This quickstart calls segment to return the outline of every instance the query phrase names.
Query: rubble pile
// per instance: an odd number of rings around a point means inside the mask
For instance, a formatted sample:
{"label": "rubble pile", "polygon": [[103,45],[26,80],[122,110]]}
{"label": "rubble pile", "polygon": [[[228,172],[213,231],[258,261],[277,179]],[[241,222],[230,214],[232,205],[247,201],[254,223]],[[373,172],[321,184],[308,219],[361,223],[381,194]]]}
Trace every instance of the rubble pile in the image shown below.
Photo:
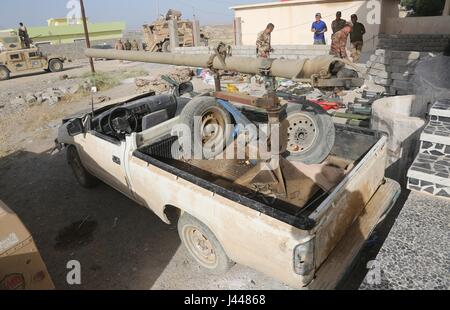
{"label": "rubble pile", "polygon": [[[139,93],[146,93],[152,91],[156,93],[161,93],[169,91],[171,85],[160,76],[156,78],[135,78],[135,84]],[[165,75],[177,83],[181,83],[191,81],[193,76],[194,76],[194,72],[190,68],[186,68],[182,67],[183,68],[176,68],[171,72]]]}
{"label": "rubble pile", "polygon": [[73,95],[81,89],[79,85],[75,84],[73,86],[65,87],[50,87],[43,91],[39,91],[34,93],[26,93],[25,95],[21,95],[11,100],[11,104],[15,106],[31,106],[36,105],[47,104],[50,106],[57,104],[59,102],[65,97],[69,95]]}

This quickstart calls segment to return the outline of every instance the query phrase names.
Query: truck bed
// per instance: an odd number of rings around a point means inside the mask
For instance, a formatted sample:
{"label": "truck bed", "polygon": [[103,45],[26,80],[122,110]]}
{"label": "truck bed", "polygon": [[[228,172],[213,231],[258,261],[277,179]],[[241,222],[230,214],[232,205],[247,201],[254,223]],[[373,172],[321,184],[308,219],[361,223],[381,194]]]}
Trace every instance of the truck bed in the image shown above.
{"label": "truck bed", "polygon": [[[333,189],[326,191],[318,186],[308,177],[303,178],[292,186],[300,187],[301,198],[294,201],[281,197],[265,194],[255,190],[237,185],[233,182],[253,167],[241,160],[194,160],[186,161],[173,158],[171,152],[171,145],[176,142],[176,138],[169,138],[136,151],[134,155],[162,169],[218,194],[301,229],[310,230],[315,226],[316,220],[310,216],[333,194]],[[336,141],[328,160],[347,167],[356,167],[358,163],[364,160],[366,155],[374,147],[381,137],[379,133],[364,129],[336,124]],[[290,185],[288,180],[286,186]]]}

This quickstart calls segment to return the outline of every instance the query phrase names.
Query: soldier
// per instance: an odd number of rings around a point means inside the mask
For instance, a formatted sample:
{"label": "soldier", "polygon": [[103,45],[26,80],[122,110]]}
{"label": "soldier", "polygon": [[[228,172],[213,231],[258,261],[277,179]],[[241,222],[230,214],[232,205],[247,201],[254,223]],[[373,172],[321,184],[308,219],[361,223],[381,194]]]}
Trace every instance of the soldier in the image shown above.
{"label": "soldier", "polygon": [[363,36],[366,32],[365,26],[361,23],[358,22],[358,18],[356,14],[354,14],[350,16],[353,24],[353,28],[351,33],[350,34],[350,39],[352,46],[352,58],[355,63],[359,61],[361,54],[363,46]]}
{"label": "soldier", "polygon": [[123,43],[121,39],[120,39],[116,42],[115,47],[115,49],[118,50],[124,50],[125,48]]}
{"label": "soldier", "polygon": [[132,46],[131,41],[130,43],[129,39],[127,39],[124,45],[126,51],[127,49],[127,51],[131,50]]}
{"label": "soldier", "polygon": [[341,30],[346,24],[346,20],[341,18],[342,16],[342,14],[339,10],[336,14],[336,18],[332,23],[332,27],[333,35],[337,32]]}
{"label": "soldier", "polygon": [[339,58],[345,59],[349,59],[346,51],[346,47],[349,33],[352,31],[352,24],[350,23],[346,23],[344,27],[333,35],[332,40],[331,48],[330,51],[330,55],[333,55]]}
{"label": "soldier", "polygon": [[18,31],[21,42],[23,47],[26,48],[30,48],[31,43],[26,26],[21,22],[20,21]]}
{"label": "soldier", "polygon": [[133,40],[131,48],[131,50],[135,51],[139,51],[139,45],[137,41],[138,40]]}
{"label": "soldier", "polygon": [[269,23],[264,31],[260,32],[257,37],[256,46],[257,53],[258,57],[267,58],[271,57],[270,56],[270,52],[274,52],[271,46],[271,34],[274,29],[275,26],[271,23]]}

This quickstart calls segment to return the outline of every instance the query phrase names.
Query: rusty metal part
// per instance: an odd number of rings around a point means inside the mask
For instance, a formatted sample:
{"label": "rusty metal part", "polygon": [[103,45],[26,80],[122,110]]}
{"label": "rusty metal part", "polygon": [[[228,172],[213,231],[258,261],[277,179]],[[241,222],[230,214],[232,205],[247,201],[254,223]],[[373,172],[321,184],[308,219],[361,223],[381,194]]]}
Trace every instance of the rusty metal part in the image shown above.
{"label": "rusty metal part", "polygon": [[[164,64],[172,65],[185,66],[208,68],[208,63],[210,59],[210,55],[188,55],[169,53],[158,53],[135,51],[107,50],[99,49],[86,49],[85,53],[87,57],[100,58],[135,61]],[[296,78],[311,78],[315,73],[324,78],[329,76],[336,62],[340,62],[343,60],[330,56],[322,56],[311,59],[292,60],[278,59],[271,59],[271,65],[269,71],[267,72],[269,76],[279,77],[291,79]],[[213,58],[212,68],[218,70],[226,70],[250,74],[261,74],[261,69],[267,61],[267,59],[246,57],[238,57],[233,56],[225,58],[223,62],[217,57]]]}

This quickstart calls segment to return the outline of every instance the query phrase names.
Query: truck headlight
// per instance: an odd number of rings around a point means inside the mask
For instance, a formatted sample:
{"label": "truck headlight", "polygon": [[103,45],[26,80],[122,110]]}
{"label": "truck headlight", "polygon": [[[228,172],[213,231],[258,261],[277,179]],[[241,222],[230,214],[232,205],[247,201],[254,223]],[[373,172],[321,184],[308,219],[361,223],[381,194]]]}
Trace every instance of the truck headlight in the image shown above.
{"label": "truck headlight", "polygon": [[299,245],[295,247],[293,255],[294,255],[293,260],[293,265],[295,273],[299,275],[305,276],[309,274],[314,271],[314,238],[307,242]]}

